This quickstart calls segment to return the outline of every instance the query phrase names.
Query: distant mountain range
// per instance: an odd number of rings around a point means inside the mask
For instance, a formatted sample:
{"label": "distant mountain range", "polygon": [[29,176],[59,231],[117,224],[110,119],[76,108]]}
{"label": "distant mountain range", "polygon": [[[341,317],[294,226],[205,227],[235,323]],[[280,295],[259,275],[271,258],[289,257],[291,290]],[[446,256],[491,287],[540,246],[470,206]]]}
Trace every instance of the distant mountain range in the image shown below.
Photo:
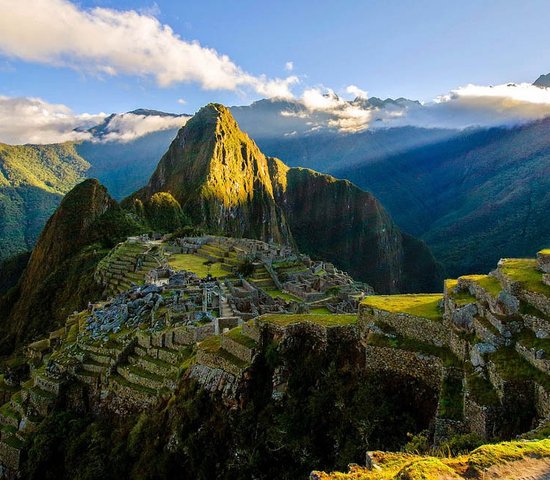
{"label": "distant mountain range", "polygon": [[[385,118],[399,109],[423,109],[418,102],[405,99],[356,98],[348,103],[330,97],[341,105],[365,109],[372,113],[371,124],[378,127],[351,133],[329,127],[336,117],[333,111],[309,111],[301,101],[260,100],[248,106],[231,107],[231,111],[240,127],[251,136],[266,155],[280,158],[290,167],[307,167],[348,179],[375,194],[404,231],[424,239],[451,276],[488,270],[500,257],[527,255],[550,242],[543,217],[546,207],[549,121],[544,120],[513,127],[454,129],[412,127],[385,127]],[[177,127],[153,131],[136,131],[134,136],[125,134],[134,118],[183,122],[190,118],[151,110],[140,109],[121,115],[112,115],[90,130],[94,140],[75,144],[43,146],[1,146],[0,156],[0,260],[32,248],[42,227],[62,196],[79,180],[86,177],[98,178],[116,200],[121,200],[146,183],[177,132]],[[543,87],[548,86],[550,75],[540,76],[533,84]],[[27,158],[31,159],[32,169],[26,168]]]}

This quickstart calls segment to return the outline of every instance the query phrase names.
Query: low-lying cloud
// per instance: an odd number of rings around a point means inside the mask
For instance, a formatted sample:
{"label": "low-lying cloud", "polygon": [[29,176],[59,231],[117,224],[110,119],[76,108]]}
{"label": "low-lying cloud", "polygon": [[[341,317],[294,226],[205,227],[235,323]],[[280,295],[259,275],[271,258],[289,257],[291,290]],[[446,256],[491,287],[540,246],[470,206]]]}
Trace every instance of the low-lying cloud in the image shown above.
{"label": "low-lying cloud", "polygon": [[348,133],[358,132],[369,129],[409,126],[428,128],[440,128],[459,129],[474,127],[513,126],[540,119],[550,116],[550,88],[543,88],[524,83],[519,85],[512,83],[492,86],[466,85],[423,104],[405,99],[392,100],[368,99],[366,92],[353,85],[348,86],[344,92],[352,96],[354,100],[346,100],[335,94],[332,90],[319,88],[307,89],[297,101],[298,108],[281,111],[281,116],[299,118],[312,127],[308,131],[315,131],[321,128],[331,128]]}
{"label": "low-lying cloud", "polygon": [[28,98],[0,96],[0,142],[15,144],[34,143],[39,144],[86,140],[91,138],[91,134],[86,131],[75,131],[74,128],[90,128],[105,118],[105,114],[92,115],[86,114],[75,114],[67,106],[60,104],[52,104],[38,98]]}
{"label": "low-lying cloud", "polygon": [[[128,142],[157,131],[179,128],[185,124],[190,117],[186,116],[125,113],[107,117],[105,113],[93,114],[77,114],[63,104],[51,104],[39,98],[11,97],[0,96],[0,142],[11,144],[38,144],[61,143],[70,141],[121,142]],[[89,130],[96,126],[101,126],[101,133],[95,135]]]}
{"label": "low-lying cloud", "polygon": [[179,83],[197,82],[204,90],[232,90],[251,89],[260,95],[272,98],[292,98],[290,87],[299,81],[297,77],[269,78],[264,75],[252,75],[237,65],[226,55],[220,54],[214,49],[201,46],[197,41],[185,41],[167,25],[161,23],[150,12],[126,11],[97,7],[85,10],[67,0],[28,0],[15,2],[11,0],[0,0],[0,52],[7,56],[31,62],[75,69],[100,75],[112,76],[122,74],[154,78],[159,86],[165,87]]}
{"label": "low-lying cloud", "polygon": [[101,136],[101,139],[96,141],[106,142],[113,141],[125,143],[154,132],[171,129],[180,128],[187,122],[190,117],[184,116],[137,115],[133,113],[116,114],[109,120],[105,134]]}

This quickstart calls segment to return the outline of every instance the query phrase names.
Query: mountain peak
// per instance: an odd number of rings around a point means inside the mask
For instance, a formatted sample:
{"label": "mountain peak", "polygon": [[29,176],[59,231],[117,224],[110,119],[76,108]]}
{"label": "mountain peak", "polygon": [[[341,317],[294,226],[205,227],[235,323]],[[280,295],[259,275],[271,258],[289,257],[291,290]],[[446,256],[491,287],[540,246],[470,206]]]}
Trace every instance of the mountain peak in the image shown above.
{"label": "mountain peak", "polygon": [[541,74],[533,84],[535,86],[541,87],[544,88],[550,87],[550,73],[548,74]]}

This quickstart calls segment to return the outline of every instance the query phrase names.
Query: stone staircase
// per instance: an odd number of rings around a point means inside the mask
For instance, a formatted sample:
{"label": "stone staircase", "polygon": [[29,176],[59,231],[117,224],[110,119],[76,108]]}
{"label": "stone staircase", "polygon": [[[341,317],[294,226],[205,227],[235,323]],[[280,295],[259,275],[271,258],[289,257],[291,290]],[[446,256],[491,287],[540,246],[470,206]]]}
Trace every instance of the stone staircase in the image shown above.
{"label": "stone staircase", "polygon": [[266,290],[273,290],[277,289],[277,288],[270,273],[269,273],[264,264],[259,262],[255,262],[253,272],[249,278],[249,281],[257,287]]}

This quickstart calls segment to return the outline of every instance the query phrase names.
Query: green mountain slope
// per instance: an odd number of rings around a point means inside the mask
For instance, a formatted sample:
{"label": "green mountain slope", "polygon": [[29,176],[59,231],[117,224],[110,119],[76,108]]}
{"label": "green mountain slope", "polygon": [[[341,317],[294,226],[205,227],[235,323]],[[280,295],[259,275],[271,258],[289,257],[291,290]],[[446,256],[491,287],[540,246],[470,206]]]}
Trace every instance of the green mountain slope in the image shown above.
{"label": "green mountain slope", "polygon": [[90,165],[76,151],[72,143],[51,145],[33,145],[13,146],[0,144],[0,261],[8,258],[13,255],[32,249],[46,221],[53,212],[64,194],[73,187],[76,182],[83,178]]}
{"label": "green mountain slope", "polygon": [[502,257],[520,257],[544,247],[550,240],[550,226],[546,220],[550,204],[550,119],[523,126],[477,131],[467,131],[455,139],[414,150],[375,162],[367,162],[359,167],[339,170],[338,174],[372,191],[384,204],[401,227],[426,241],[436,256],[445,266],[449,275],[486,271]]}

